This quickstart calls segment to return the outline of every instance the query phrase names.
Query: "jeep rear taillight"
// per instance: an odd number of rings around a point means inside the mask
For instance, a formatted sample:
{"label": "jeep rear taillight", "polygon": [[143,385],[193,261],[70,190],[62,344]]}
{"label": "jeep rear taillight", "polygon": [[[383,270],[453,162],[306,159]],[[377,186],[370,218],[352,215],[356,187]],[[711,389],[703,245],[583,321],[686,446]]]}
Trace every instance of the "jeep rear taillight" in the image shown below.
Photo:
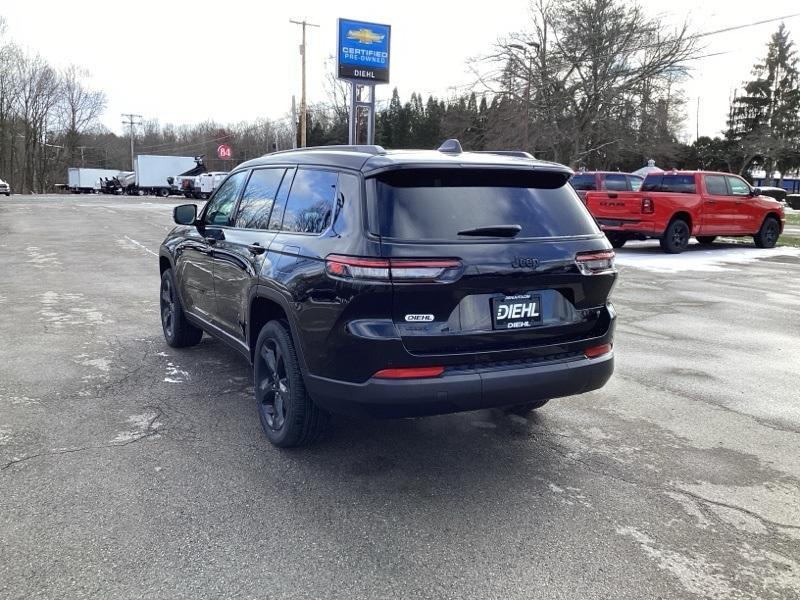
{"label": "jeep rear taillight", "polygon": [[614,262],[615,254],[613,250],[601,250],[603,251],[583,252],[576,254],[575,261],[582,275],[595,275],[608,273],[614,271]]}
{"label": "jeep rear taillight", "polygon": [[462,262],[457,259],[394,259],[355,257],[339,255],[329,255],[326,259],[326,271],[331,276],[345,279],[396,282],[445,282],[455,280],[461,272]]}
{"label": "jeep rear taillight", "polygon": [[654,213],[654,206],[653,199],[649,197],[643,197],[641,201],[641,212],[644,214],[650,214]]}

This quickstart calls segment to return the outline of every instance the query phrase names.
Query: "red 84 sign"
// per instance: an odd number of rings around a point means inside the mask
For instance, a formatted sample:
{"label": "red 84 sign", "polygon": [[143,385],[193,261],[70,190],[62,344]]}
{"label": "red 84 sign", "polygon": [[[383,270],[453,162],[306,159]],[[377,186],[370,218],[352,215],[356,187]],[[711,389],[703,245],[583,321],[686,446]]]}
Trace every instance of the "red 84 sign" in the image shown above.
{"label": "red 84 sign", "polygon": [[228,144],[220,144],[217,149],[217,154],[218,158],[223,160],[232,158],[232,147]]}

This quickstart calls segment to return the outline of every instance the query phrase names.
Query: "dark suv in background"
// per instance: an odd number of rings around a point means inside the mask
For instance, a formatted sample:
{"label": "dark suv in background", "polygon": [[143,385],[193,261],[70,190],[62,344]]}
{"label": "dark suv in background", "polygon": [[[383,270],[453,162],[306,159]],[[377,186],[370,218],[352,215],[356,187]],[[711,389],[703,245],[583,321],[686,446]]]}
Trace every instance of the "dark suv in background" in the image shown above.
{"label": "dark suv in background", "polygon": [[534,160],[525,153],[469,153],[452,140],[437,151],[386,151],[377,146],[326,147],[274,153],[240,165],[219,187],[198,216],[194,204],[175,207],[176,226],[160,248],[162,326],[167,342],[175,348],[199,343],[204,330],[238,350],[253,363],[256,400],[263,428],[271,442],[279,446],[306,445],[321,432],[329,411],[397,418],[503,406],[522,414],[539,407],[552,398],[582,393],[603,386],[613,372],[612,343],[615,315],[609,296],[616,279],[613,250],[567,182],[573,173],[564,166]]}

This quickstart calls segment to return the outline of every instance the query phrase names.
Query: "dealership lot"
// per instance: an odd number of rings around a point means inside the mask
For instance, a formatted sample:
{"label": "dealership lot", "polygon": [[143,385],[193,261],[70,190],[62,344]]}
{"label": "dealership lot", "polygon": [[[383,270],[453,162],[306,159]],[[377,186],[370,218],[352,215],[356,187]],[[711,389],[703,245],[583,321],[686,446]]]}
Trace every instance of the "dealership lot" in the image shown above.
{"label": "dealership lot", "polygon": [[310,449],[280,452],[264,438],[252,398],[250,369],[237,353],[208,337],[195,349],[175,350],[164,344],[158,313],[158,245],[171,226],[171,209],[181,200],[92,196],[13,196],[0,202],[0,530],[0,597],[230,598],[792,598],[800,594],[800,405],[797,401],[800,374],[800,248],[765,250],[723,243],[673,256],[663,255],[655,242],[633,243],[618,251],[621,276],[613,297],[618,313],[616,374],[605,388],[578,398],[556,399],[529,420],[488,411],[415,420],[374,421],[337,418],[321,443]]}

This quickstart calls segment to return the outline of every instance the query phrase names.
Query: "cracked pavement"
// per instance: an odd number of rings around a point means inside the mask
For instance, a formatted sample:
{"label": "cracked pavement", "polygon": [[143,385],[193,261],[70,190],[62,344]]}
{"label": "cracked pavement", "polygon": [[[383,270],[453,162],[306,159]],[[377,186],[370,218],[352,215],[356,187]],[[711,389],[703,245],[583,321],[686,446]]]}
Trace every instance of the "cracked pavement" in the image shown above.
{"label": "cracked pavement", "polygon": [[604,389],[582,396],[555,400],[528,420],[492,410],[397,422],[336,418],[322,442],[310,449],[283,451],[271,447],[262,435],[252,398],[250,367],[233,351],[207,336],[197,348],[175,351],[164,344],[159,322],[157,250],[178,200],[89,196],[17,196],[0,201],[0,479],[0,598],[55,598],[634,598],[788,599],[800,597],[800,408],[797,391],[800,365],[800,259],[782,254],[737,264],[734,258],[750,248],[727,246],[733,258],[712,271],[661,272],[647,269],[648,256],[660,256],[656,243],[621,249],[624,265],[613,298],[619,314],[616,375]]}

